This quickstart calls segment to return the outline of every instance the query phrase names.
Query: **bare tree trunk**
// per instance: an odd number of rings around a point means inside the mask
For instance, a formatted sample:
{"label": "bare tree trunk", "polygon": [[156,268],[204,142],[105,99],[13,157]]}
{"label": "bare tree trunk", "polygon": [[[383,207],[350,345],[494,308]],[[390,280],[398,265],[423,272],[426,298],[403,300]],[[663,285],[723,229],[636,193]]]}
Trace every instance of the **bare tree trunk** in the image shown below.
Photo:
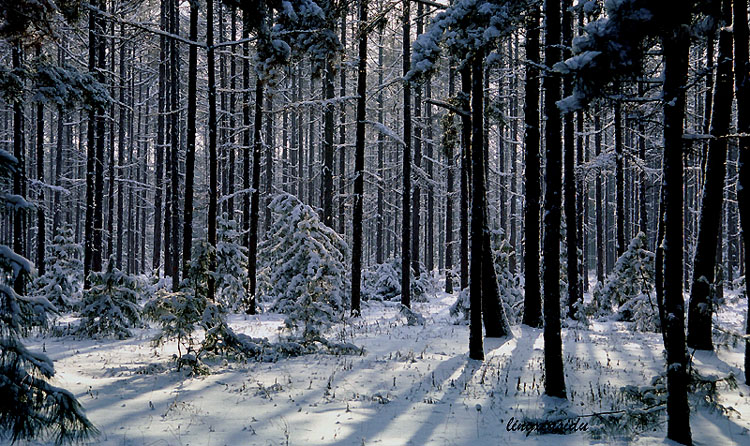
{"label": "bare tree trunk", "polygon": [[[188,90],[186,150],[185,167],[185,197],[183,227],[183,275],[187,276],[192,258],[193,214],[196,135],[196,113],[197,91],[197,45],[190,45],[188,60]],[[197,42],[198,34],[198,2],[190,2],[190,22],[189,39]]]}
{"label": "bare tree trunk", "polygon": [[729,132],[733,94],[732,52],[733,48],[732,35],[727,27],[731,25],[732,17],[731,0],[722,0],[721,18],[724,26],[720,27],[719,37],[718,58],[710,133],[712,138],[709,142],[700,207],[699,228],[693,265],[693,276],[688,311],[688,322],[687,345],[692,348],[703,350],[713,350],[712,333],[712,316],[715,297],[711,292],[711,286],[714,282],[717,246],[722,244],[719,238],[721,222],[726,170],[727,144],[726,136]]}
{"label": "bare tree trunk", "polygon": [[366,29],[367,25],[367,0],[359,0],[359,53],[357,87],[357,109],[355,163],[354,201],[353,224],[352,232],[353,236],[352,263],[352,291],[351,314],[357,317],[360,313],[361,276],[362,262],[362,229],[364,190],[365,137],[367,71],[367,43],[368,33]]}
{"label": "bare tree trunk", "polygon": [[[206,15],[207,27],[206,38],[208,65],[208,95],[209,105],[208,128],[209,185],[208,228],[208,243],[215,248],[217,244],[217,196],[218,192],[217,163],[217,123],[216,100],[215,58],[213,12],[214,8],[213,0],[208,0]],[[216,286],[214,275],[208,274],[208,294],[207,299],[211,302],[215,302]],[[215,256],[211,254],[209,262],[209,271],[216,271],[216,261]]]}
{"label": "bare tree trunk", "polygon": [[539,218],[541,192],[540,187],[540,171],[541,167],[540,152],[539,99],[539,71],[538,66],[540,57],[539,39],[540,35],[539,26],[540,13],[538,7],[534,7],[527,17],[526,22],[526,57],[528,62],[526,66],[525,103],[524,114],[525,130],[524,141],[526,153],[525,158],[525,186],[524,235],[525,240],[524,253],[524,264],[525,290],[523,324],[534,327],[542,327],[542,305],[540,284],[539,245],[540,229]]}
{"label": "bare tree trunk", "polygon": [[[412,189],[411,184],[411,161],[412,155],[411,151],[412,129],[411,102],[411,87],[407,82],[404,86],[404,98],[403,102],[404,114],[404,129],[403,180],[402,209],[402,257],[401,300],[402,306],[411,307],[411,295],[410,291],[411,281],[411,225],[411,212],[410,201]],[[411,35],[410,18],[410,0],[403,0],[403,10],[402,25],[403,31],[402,66],[404,77],[409,72],[411,55],[410,44]]]}
{"label": "bare tree trunk", "polygon": [[[560,97],[560,77],[551,72],[545,79],[544,84],[546,124],[545,131],[546,170],[545,175],[544,224],[543,254],[544,262],[543,273],[544,295],[544,344],[545,366],[545,393],[550,396],[566,398],[566,391],[563,367],[560,312],[560,243],[561,201],[560,193],[562,180],[561,145],[561,114],[556,104]],[[545,0],[546,25],[545,42],[545,64],[552,67],[561,60],[560,40],[561,16],[561,0]]]}

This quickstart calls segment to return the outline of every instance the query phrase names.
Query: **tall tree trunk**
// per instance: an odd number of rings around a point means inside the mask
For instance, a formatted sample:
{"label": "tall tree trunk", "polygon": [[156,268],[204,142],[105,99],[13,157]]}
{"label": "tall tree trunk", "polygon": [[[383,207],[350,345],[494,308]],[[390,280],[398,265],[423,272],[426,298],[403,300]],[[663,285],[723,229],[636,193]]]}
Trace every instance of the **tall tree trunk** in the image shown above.
{"label": "tall tree trunk", "polygon": [[[385,189],[386,185],[385,178],[384,160],[385,156],[385,146],[383,133],[378,131],[377,149],[378,153],[377,158],[378,167],[377,174],[377,200],[376,245],[376,263],[381,264],[385,261],[384,230],[384,211]],[[378,85],[383,85],[384,58],[383,49],[383,29],[381,28],[378,35]],[[383,90],[379,89],[377,101],[378,107],[378,123],[384,126],[384,103]],[[344,92],[342,88],[342,97]]]}
{"label": "tall tree trunk", "polygon": [[333,191],[334,137],[334,105],[332,101],[334,94],[334,82],[335,76],[332,55],[327,55],[325,63],[325,69],[323,85],[324,107],[324,127],[323,150],[322,188],[323,212],[323,223],[328,227],[333,228]]}
{"label": "tall tree trunk", "polygon": [[[166,144],[166,135],[164,131],[165,123],[164,115],[166,110],[167,66],[167,48],[166,37],[162,35],[159,39],[160,41],[160,55],[158,89],[157,139],[155,150],[156,154],[155,167],[154,225],[153,236],[153,266],[154,274],[158,276],[161,265],[162,231],[162,201],[164,185],[163,183],[164,171],[164,152]],[[161,0],[161,11],[162,29],[166,30],[165,24],[166,4],[166,0]]]}
{"label": "tall tree trunk", "polygon": [[[477,153],[477,149],[481,150],[481,147],[474,146],[472,150],[473,190],[471,230],[472,234],[471,243],[471,249],[473,253],[471,257],[469,289],[470,312],[469,357],[476,360],[484,360],[482,329],[482,275],[483,271],[482,264],[483,251],[482,220],[483,214],[482,209],[483,199],[478,197],[477,189],[484,191],[482,187],[484,178],[483,157],[481,151]],[[476,71],[467,63],[462,71],[462,84],[471,84],[471,74],[477,75]],[[481,110],[483,94],[482,92],[474,105],[476,110]],[[482,132],[478,131],[479,135],[471,135],[482,139]],[[478,69],[481,83],[481,65]],[[467,134],[467,128],[462,129]],[[482,181],[481,186],[478,181]]]}
{"label": "tall tree trunk", "polygon": [[[208,230],[207,236],[208,242],[215,249],[217,245],[217,196],[218,192],[217,163],[217,127],[216,96],[215,61],[213,0],[207,0],[206,20],[207,24],[206,38],[207,54],[209,115],[208,120],[208,125],[209,189],[209,201],[207,222]],[[207,299],[211,302],[215,301],[216,293],[216,284],[213,274],[208,275],[208,294]],[[216,268],[216,257],[212,254],[209,259],[209,270],[213,272]]]}
{"label": "tall tree trunk", "polygon": [[[503,337],[510,334],[510,327],[502,303],[495,270],[489,230],[486,191],[486,182],[487,162],[484,122],[484,53],[474,55],[471,62],[472,86],[471,102],[472,106],[472,198],[471,237],[472,243],[470,297],[471,302],[481,302],[481,311],[487,337]],[[472,305],[472,313],[476,312],[476,307]],[[474,359],[483,359],[473,355],[469,354]],[[480,293],[479,297],[474,296],[474,293]]]}
{"label": "tall tree trunk", "polygon": [[460,239],[461,285],[461,290],[466,289],[469,285],[469,202],[471,175],[471,116],[469,112],[470,107],[471,83],[471,71],[469,66],[465,65],[460,71],[461,77],[461,107],[464,112],[461,117],[461,180]]}
{"label": "tall tree trunk", "polygon": [[[228,218],[236,221],[235,214],[234,198],[235,188],[236,141],[236,120],[235,116],[236,96],[236,63],[235,50],[236,46],[232,46],[230,57],[230,84],[229,107],[229,132],[230,132],[228,144],[229,157],[228,164],[228,187],[227,208]],[[237,37],[236,10],[233,6],[230,13],[231,15],[231,40],[236,41]]]}
{"label": "tall tree trunk", "polygon": [[[193,214],[196,135],[196,113],[197,91],[197,45],[190,45],[188,60],[188,90],[186,147],[185,164],[185,196],[183,226],[183,275],[187,276],[192,258]],[[190,4],[190,20],[189,39],[197,42],[198,34],[198,3],[193,0]],[[246,108],[247,104],[242,106]]]}
{"label": "tall tree trunk", "polygon": [[[454,158],[454,150],[453,139],[445,146],[446,156],[446,163],[447,177],[446,182],[445,213],[445,293],[453,294],[453,225],[453,215],[454,171],[455,167]],[[453,98],[455,91],[455,69],[451,64],[449,75],[449,89],[448,94],[449,98]]]}
{"label": "tall tree trunk", "polygon": [[539,217],[541,192],[540,185],[540,170],[541,166],[540,153],[539,96],[539,71],[538,66],[540,59],[539,37],[540,15],[538,7],[534,7],[527,16],[525,25],[526,29],[526,73],[524,116],[525,128],[524,141],[526,154],[525,159],[525,188],[524,231],[525,244],[524,249],[524,267],[525,289],[523,323],[529,326],[536,327],[542,327],[542,307],[540,283],[539,247],[540,227]]}
{"label": "tall tree trunk", "polygon": [[[578,213],[576,207],[577,198],[575,164],[574,130],[573,113],[567,113],[564,117],[563,131],[564,135],[564,166],[565,174],[564,178],[565,212],[567,247],[568,317],[575,318],[577,304],[583,302],[583,295],[581,291],[579,271],[578,242]],[[573,20],[571,8],[573,0],[563,0],[562,4],[563,10],[562,22],[563,30],[562,35],[564,48],[568,48],[572,45],[573,27]],[[564,81],[564,90],[566,96],[573,93],[573,79],[568,75]],[[566,58],[571,54],[566,49]]]}
{"label": "tall tree trunk", "polygon": [[264,84],[259,78],[256,82],[256,95],[254,125],[253,150],[253,166],[250,223],[250,244],[248,254],[248,269],[250,285],[249,292],[249,304],[246,310],[247,314],[256,314],[257,311],[256,302],[257,277],[256,272],[258,234],[259,212],[260,163],[261,151],[262,146],[261,135],[263,99],[264,93]]}
{"label": "tall tree trunk", "polygon": [[[251,247],[251,238],[250,234],[251,220],[251,175],[250,164],[251,154],[250,113],[250,78],[249,43],[243,43],[242,79],[243,93],[242,99],[243,141],[243,219],[243,243],[249,254]],[[254,295],[250,291],[253,285],[256,268],[255,262],[250,263],[248,253],[248,278],[246,300],[243,304],[244,310],[251,314],[255,314],[254,301]],[[249,37],[250,23],[250,15],[254,13],[246,9],[243,12],[243,28],[242,35],[244,40]],[[253,168],[254,178],[258,176],[253,162]],[[253,160],[257,157],[253,147],[252,154]]]}
{"label": "tall tree trunk", "polygon": [[273,108],[274,92],[264,84],[264,90],[267,96],[267,105],[265,137],[266,141],[265,189],[266,199],[264,229],[266,233],[270,231],[271,223],[271,212],[269,204],[273,198],[274,159],[275,146],[274,127],[274,117]]}
{"label": "tall tree trunk", "polygon": [[[602,174],[601,169],[597,169],[596,173],[595,188],[595,198],[596,208],[595,212],[596,238],[596,272],[597,282],[600,286],[604,286],[605,266],[605,251],[604,246],[605,238],[603,225],[604,213]],[[602,149],[602,131],[600,114],[601,108],[597,105],[594,112],[595,150],[595,155],[597,158],[601,155]]]}
{"label": "tall tree trunk", "polygon": [[667,412],[668,416],[667,437],[682,444],[691,444],[687,390],[688,380],[684,325],[684,302],[682,293],[683,265],[683,166],[682,162],[683,146],[682,140],[685,109],[685,89],[687,78],[689,45],[689,32],[684,24],[689,23],[690,17],[689,7],[676,8],[674,22],[662,39],[664,65],[663,84],[664,128],[663,197],[665,203],[664,234],[664,297],[667,346]]}
{"label": "tall tree trunk", "polygon": [[362,262],[362,227],[364,192],[365,135],[366,104],[367,84],[366,80],[367,72],[367,40],[368,36],[367,27],[367,0],[359,0],[359,54],[357,84],[357,109],[355,162],[354,201],[353,224],[352,232],[353,236],[352,263],[352,292],[351,313],[356,316],[360,314],[361,274]]}
{"label": "tall tree trunk", "polygon": [[[560,99],[560,77],[551,72],[544,80],[545,107],[544,111],[547,117],[545,136],[546,169],[545,174],[544,225],[543,254],[544,262],[543,273],[544,295],[544,345],[545,367],[545,393],[550,396],[565,398],[566,394],[563,368],[560,311],[560,243],[562,167],[561,158],[561,114],[556,104]],[[546,25],[545,42],[545,64],[551,67],[561,60],[560,38],[561,18],[561,0],[545,0]]]}
{"label": "tall tree trunk", "polygon": [[[340,105],[339,126],[339,174],[338,199],[339,227],[338,232],[343,235],[346,233],[345,203],[346,191],[346,106],[346,102],[342,100]],[[344,50],[341,60],[340,69],[340,97],[346,97],[346,77],[347,75],[345,67],[346,45],[347,32],[346,27],[346,14],[341,14],[341,45]],[[382,48],[379,51],[379,67],[382,67]],[[379,107],[382,107],[382,90],[378,97],[379,103]],[[382,124],[382,112],[380,112],[380,121]],[[377,263],[383,263],[381,258]],[[382,85],[382,74],[381,81],[378,85]],[[379,151],[383,146],[379,145]],[[379,137],[380,142],[383,137]]]}
{"label": "tall tree trunk", "polygon": [[[118,157],[117,164],[118,168],[117,177],[124,175],[125,163],[125,138],[126,116],[127,111],[124,105],[126,100],[125,93],[126,63],[125,65],[126,53],[126,41],[123,40],[120,44],[119,77],[119,100],[120,104],[119,115],[118,142]],[[118,184],[117,207],[117,224],[116,247],[116,264],[118,269],[122,269],[123,248],[124,190],[127,184],[123,181]],[[122,22],[120,25],[120,32],[121,36],[125,37],[125,26]]]}
{"label": "tall tree trunk", "polygon": [[[176,39],[172,38],[170,42],[170,152],[171,159],[170,166],[171,195],[170,199],[171,207],[171,231],[170,238],[171,246],[169,252],[171,256],[170,261],[171,265],[172,287],[175,292],[179,290],[180,264],[180,249],[179,228],[180,224],[179,193],[179,154],[180,150],[179,141],[180,130],[179,126],[180,106],[180,61]],[[170,0],[169,13],[170,17],[170,32],[177,37],[180,33],[179,22],[179,6],[177,0]]]}
{"label": "tall tree trunk", "polygon": [[[45,206],[44,187],[40,187],[37,199],[37,264],[39,277],[45,275],[45,257],[46,235]],[[44,169],[44,104],[41,102],[37,104],[36,115],[36,177],[40,184],[45,184]],[[41,57],[41,47],[37,51],[37,57]]]}
{"label": "tall tree trunk", "polygon": [[726,136],[729,132],[733,91],[732,55],[733,47],[731,31],[727,27],[731,26],[732,16],[731,0],[722,0],[721,19],[724,25],[720,28],[717,66],[710,134],[712,138],[709,142],[701,200],[698,235],[693,265],[693,276],[688,311],[688,322],[687,345],[692,348],[703,350],[713,350],[712,333],[712,316],[715,297],[711,295],[711,286],[714,282],[717,246],[720,242],[719,237],[721,222],[726,170],[727,144]]}
{"label": "tall tree trunk", "polygon": [[616,255],[618,259],[623,254],[625,249],[624,220],[627,218],[624,211],[624,171],[623,167],[624,157],[624,152],[622,130],[622,118],[621,113],[622,105],[620,101],[614,103],[614,127],[616,164],[615,168],[616,208]]}
{"label": "tall tree trunk", "polygon": [[[13,177],[13,194],[19,196],[23,196],[23,184],[25,180],[25,164],[24,109],[22,100],[20,98],[13,101],[13,144],[14,156],[18,162]],[[19,254],[24,253],[26,249],[24,236],[25,232],[25,209],[16,209],[13,214],[13,251]],[[23,57],[22,43],[18,40],[13,43],[12,54],[12,64],[14,69],[18,70],[22,69]],[[18,274],[14,283],[14,291],[19,294],[24,294],[26,277]],[[89,34],[90,40],[95,32],[93,23],[95,23],[95,15],[92,11],[89,25],[90,27]]]}
{"label": "tall tree trunk", "polygon": [[[402,261],[401,268],[402,272],[401,285],[401,304],[407,307],[411,307],[411,295],[410,291],[411,281],[411,212],[410,201],[412,188],[411,169],[412,124],[411,107],[411,87],[408,82],[404,84],[403,117],[404,144],[403,165],[402,223]],[[403,33],[402,64],[403,75],[406,76],[410,69],[411,52],[410,47],[411,30],[410,21],[410,0],[403,0],[403,6],[402,29]]]}
{"label": "tall tree trunk", "polygon": [[[413,112],[416,125],[414,129],[413,147],[414,151],[413,155],[414,167],[417,173],[413,181],[411,220],[412,229],[411,248],[411,261],[413,274],[418,278],[421,273],[420,260],[420,241],[421,219],[421,187],[420,183],[421,173],[422,149],[422,130],[423,126],[422,115],[422,89],[421,85],[414,85],[415,95]],[[423,3],[417,3],[416,34],[418,36],[423,33]]]}
{"label": "tall tree trunk", "polygon": [[[740,134],[750,135],[750,59],[748,55],[748,41],[749,37],[747,16],[748,6],[747,0],[734,0],[733,22],[735,53],[735,84],[737,103],[737,129]],[[748,168],[750,164],[750,137],[744,136],[739,139],[738,178],[736,190],[740,222],[740,229],[742,237],[744,258],[740,260],[744,263],[746,276],[750,263],[750,258],[747,247],[750,234],[750,199],[748,192],[750,172]],[[750,382],[750,340],[745,341],[745,383]],[[747,321],[746,334],[750,335],[750,321]],[[746,295],[750,295],[747,279],[745,283]]]}

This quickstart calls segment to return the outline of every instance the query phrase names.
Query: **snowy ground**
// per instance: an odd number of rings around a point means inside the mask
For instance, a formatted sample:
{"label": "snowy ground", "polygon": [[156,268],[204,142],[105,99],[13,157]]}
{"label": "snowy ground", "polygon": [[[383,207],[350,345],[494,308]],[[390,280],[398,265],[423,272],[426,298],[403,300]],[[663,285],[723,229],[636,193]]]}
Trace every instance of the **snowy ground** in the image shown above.
{"label": "snowy ground", "polygon": [[[485,339],[485,362],[468,360],[468,325],[454,325],[447,312],[453,298],[442,294],[428,303],[414,305],[427,318],[425,326],[407,326],[392,303],[375,303],[365,306],[362,320],[355,326],[339,327],[332,337],[349,340],[366,348],[365,356],[308,356],[281,360],[275,363],[217,363],[207,377],[187,377],[169,366],[175,343],[156,349],[149,342],[155,331],[141,330],[134,339],[96,341],[67,338],[33,338],[26,341],[32,350],[46,350],[57,370],[55,383],[74,392],[102,434],[90,444],[112,445],[193,446],[286,445],[565,445],[628,443],[628,439],[594,439],[584,431],[563,435],[539,435],[507,430],[510,419],[549,418],[558,410],[581,415],[621,408],[619,389],[625,385],[647,385],[664,367],[660,334],[631,333],[621,322],[594,323],[589,329],[568,328],[563,331],[564,355],[568,401],[543,397],[543,340],[541,330],[517,326],[512,339]],[[702,409],[692,413],[691,427],[696,445],[750,445],[750,387],[740,383],[738,390],[721,390],[721,403],[739,411],[730,418]],[[710,354],[695,354],[694,363],[703,375],[734,375],[742,382],[743,349],[742,345]],[[270,314],[255,317],[236,315],[229,319],[234,330],[250,335],[274,337],[283,318]],[[742,333],[746,301],[734,298],[718,317],[723,326]],[[634,444],[665,444],[663,427],[636,437]]]}

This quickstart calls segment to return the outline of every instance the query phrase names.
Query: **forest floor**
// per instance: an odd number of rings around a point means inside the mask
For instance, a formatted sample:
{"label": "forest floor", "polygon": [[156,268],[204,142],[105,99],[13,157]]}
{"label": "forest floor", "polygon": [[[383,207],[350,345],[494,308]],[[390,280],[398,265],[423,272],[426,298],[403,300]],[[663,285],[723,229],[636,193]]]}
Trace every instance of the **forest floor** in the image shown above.
{"label": "forest floor", "polygon": [[[480,362],[468,359],[468,325],[456,325],[448,310],[455,298],[441,293],[425,303],[414,303],[414,308],[426,317],[426,325],[408,326],[393,302],[364,303],[363,317],[354,324],[336,327],[330,337],[350,341],[365,348],[364,356],[309,355],[268,363],[216,362],[208,376],[191,377],[175,370],[170,359],[177,349],[173,342],[157,349],[150,344],[155,330],[137,330],[134,339],[100,341],[42,337],[26,339],[29,349],[46,352],[56,364],[55,384],[74,392],[101,433],[91,444],[104,445],[185,446],[304,445],[496,445],[667,444],[663,411],[659,422],[636,434],[594,437],[595,418],[586,415],[637,406],[622,396],[623,385],[647,386],[665,368],[661,336],[656,333],[634,333],[622,322],[593,322],[588,328],[563,328],[564,362],[568,400],[549,398],[543,395],[543,330],[515,325],[512,339],[485,339],[486,361]],[[719,387],[719,404],[736,410],[727,416],[697,402],[691,409],[691,428],[696,445],[750,445],[750,390],[742,377],[744,347],[739,344],[708,354],[701,352],[693,356],[694,367],[704,376],[737,376],[738,388]],[[276,337],[283,320],[281,315],[265,314],[256,316],[232,315],[229,324],[237,331],[255,337]],[[588,423],[588,430],[544,435],[520,431],[516,420],[552,421],[562,416],[578,420],[578,430]],[[747,301],[731,296],[717,318],[724,328],[743,333]]]}

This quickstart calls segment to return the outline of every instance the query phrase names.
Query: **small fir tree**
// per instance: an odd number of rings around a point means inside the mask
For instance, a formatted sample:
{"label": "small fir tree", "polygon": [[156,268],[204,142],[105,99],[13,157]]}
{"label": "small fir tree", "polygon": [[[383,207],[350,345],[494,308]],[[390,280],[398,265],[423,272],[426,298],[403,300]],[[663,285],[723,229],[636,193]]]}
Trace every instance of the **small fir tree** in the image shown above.
{"label": "small fir tree", "polygon": [[45,274],[35,280],[33,286],[34,294],[46,297],[59,311],[70,310],[79,304],[82,292],[83,274],[83,264],[82,260],[83,250],[80,244],[75,243],[71,225],[61,225],[50,248],[50,255],[46,256],[47,265]]}
{"label": "small fir tree", "polygon": [[[27,280],[33,271],[31,263],[8,247],[0,244],[0,442],[7,439],[12,443],[37,439],[53,440],[58,444],[83,440],[97,433],[96,429],[86,417],[80,404],[69,391],[50,385],[49,381],[55,373],[52,361],[45,355],[27,350],[19,339],[35,326],[46,323],[48,313],[54,311],[54,307],[46,298],[39,296],[22,296],[15,292],[13,286],[19,280]],[[15,157],[0,148],[0,176],[2,181],[14,171],[18,163]],[[0,204],[11,206],[19,212],[31,206],[21,197],[0,192]]]}
{"label": "small fir tree", "polygon": [[272,225],[266,238],[259,248],[262,280],[260,284],[261,296],[270,303],[271,310],[286,314],[286,327],[307,341],[318,340],[330,325],[343,318],[348,301],[346,295],[349,288],[346,267],[344,263],[347,246],[339,234],[322,223],[314,210],[290,194],[278,194],[269,205],[272,216]]}
{"label": "small fir tree", "polygon": [[82,319],[79,331],[82,335],[94,338],[112,336],[122,339],[132,336],[130,329],[136,326],[140,318],[140,308],[136,300],[144,289],[136,278],[121,271],[114,266],[116,261],[113,255],[109,260],[106,272],[91,272],[90,277],[91,288],[84,292],[83,309],[81,313]]}
{"label": "small fir tree", "polygon": [[242,246],[241,234],[238,229],[238,223],[234,220],[228,220],[225,214],[219,221],[219,240],[216,251],[217,259],[216,282],[218,302],[227,310],[235,310],[246,300],[247,264],[248,260],[246,247]]}
{"label": "small fir tree", "polygon": [[658,331],[659,327],[658,310],[654,294],[654,276],[655,254],[645,249],[646,237],[641,231],[630,243],[627,249],[617,261],[613,271],[608,276],[602,286],[597,285],[593,292],[593,298],[588,312],[600,316],[604,316],[616,311],[621,320],[634,322],[634,329],[645,331]]}

